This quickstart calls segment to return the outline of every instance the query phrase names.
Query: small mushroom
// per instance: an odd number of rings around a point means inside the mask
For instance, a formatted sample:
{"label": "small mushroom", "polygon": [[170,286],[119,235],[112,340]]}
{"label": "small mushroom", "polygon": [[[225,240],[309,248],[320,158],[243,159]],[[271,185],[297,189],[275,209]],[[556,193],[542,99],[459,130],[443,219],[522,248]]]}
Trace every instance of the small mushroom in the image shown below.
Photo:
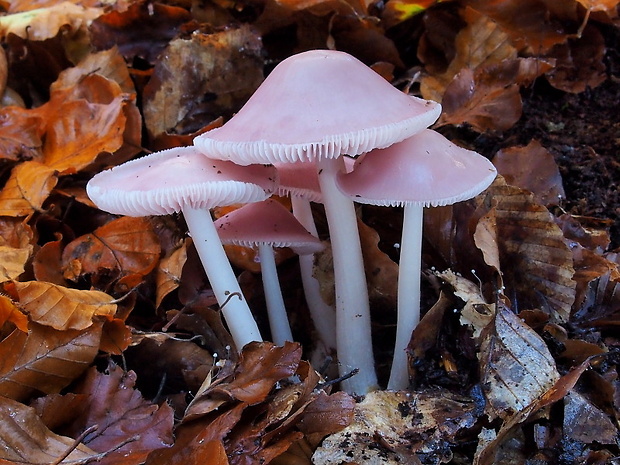
{"label": "small mushroom", "polygon": [[457,146],[437,132],[427,129],[402,142],[393,145],[388,148],[371,151],[358,159],[352,172],[338,175],[338,186],[345,194],[359,203],[386,206],[404,206],[404,218],[400,251],[398,289],[397,331],[393,364],[388,385],[388,389],[405,389],[409,382],[406,349],[413,331],[420,319],[420,286],[423,207],[448,205],[474,197],[488,187],[497,175],[496,169],[489,160],[475,152]]}
{"label": "small mushroom", "polygon": [[262,341],[261,335],[226,256],[209,212],[212,207],[265,200],[275,188],[276,168],[259,165],[242,167],[230,162],[209,159],[192,147],[180,147],[158,152],[123,164],[95,175],[87,184],[87,192],[92,201],[101,209],[111,213],[130,216],[164,215],[182,211],[197,250],[238,351],[250,341]]}
{"label": "small mushroom", "polygon": [[261,271],[271,331],[273,341],[280,346],[293,339],[277,273],[273,247],[288,247],[301,256],[310,255],[323,249],[320,240],[309,233],[282,204],[271,199],[261,202],[248,204],[221,217],[214,223],[221,239],[224,244],[232,244],[250,247],[258,247]]}
{"label": "small mushroom", "polygon": [[332,247],[336,292],[337,325],[337,348],[340,374],[345,375],[355,369],[359,370],[355,376],[343,382],[343,388],[350,393],[364,394],[377,386],[372,348],[368,294],[355,211],[352,201],[341,193],[335,185],[335,177],[344,167],[343,154],[354,156],[401,141],[433,123],[442,111],[439,104],[404,94],[363,63],[346,53],[328,50],[313,50],[288,57],[274,69],[240,111],[221,127],[202,134],[194,140],[195,145],[205,153],[240,164],[315,161],[329,228]]}

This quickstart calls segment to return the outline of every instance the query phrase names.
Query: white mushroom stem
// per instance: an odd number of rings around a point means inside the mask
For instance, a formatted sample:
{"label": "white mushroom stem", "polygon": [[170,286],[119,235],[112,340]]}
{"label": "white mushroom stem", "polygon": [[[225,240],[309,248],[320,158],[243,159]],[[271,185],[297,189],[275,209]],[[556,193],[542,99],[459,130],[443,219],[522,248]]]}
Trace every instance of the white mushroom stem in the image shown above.
{"label": "white mushroom stem", "polygon": [[227,257],[213,223],[210,213],[202,209],[185,206],[182,211],[202,263],[218,303],[238,351],[249,342],[262,340],[259,330]]}
{"label": "white mushroom stem", "polygon": [[[336,314],[334,308],[323,300],[320,289],[320,282],[313,276],[314,258],[314,254],[299,255],[300,271],[304,292],[309,311],[316,330],[320,339],[326,347],[328,351],[336,348]],[[310,202],[305,198],[291,194],[291,201],[293,214],[297,219],[313,236],[318,237],[318,234],[312,213]]]}
{"label": "white mushroom stem", "polygon": [[377,387],[377,383],[372,346],[369,304],[368,293],[354,204],[350,198],[341,193],[335,183],[336,175],[339,170],[344,170],[344,162],[342,158],[322,159],[317,162],[319,180],[330,234],[335,278],[337,349],[340,375],[345,375],[355,369],[360,370],[357,374],[341,383],[346,392],[363,395]]}
{"label": "white mushroom stem", "polygon": [[408,361],[406,350],[411,338],[412,334],[420,319],[420,291],[421,269],[421,254],[423,219],[423,206],[408,204],[404,207],[404,213],[400,253],[398,283],[397,316],[397,328],[393,362],[388,383],[388,390],[402,390],[407,388],[409,384]]}
{"label": "white mushroom stem", "polygon": [[271,245],[265,244],[259,244],[258,247],[262,278],[267,309],[273,343],[283,346],[286,341],[292,342],[293,339],[277,273],[274,250]]}

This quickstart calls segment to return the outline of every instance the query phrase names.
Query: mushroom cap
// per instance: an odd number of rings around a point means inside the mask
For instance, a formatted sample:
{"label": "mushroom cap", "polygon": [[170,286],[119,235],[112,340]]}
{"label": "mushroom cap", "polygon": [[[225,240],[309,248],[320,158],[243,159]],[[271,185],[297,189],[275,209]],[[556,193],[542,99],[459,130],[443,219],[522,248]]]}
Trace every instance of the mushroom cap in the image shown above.
{"label": "mushroom cap", "polygon": [[132,216],[163,215],[181,211],[185,206],[208,209],[218,206],[259,201],[266,198],[274,191],[277,174],[274,167],[261,165],[247,166],[239,166],[231,162],[211,159],[199,152],[193,147],[180,147],[154,153],[138,159],[130,161],[95,175],[87,185],[87,194],[100,209],[111,213]]}
{"label": "mushroom cap", "polygon": [[384,206],[403,206],[408,204],[428,206],[439,206],[451,204],[474,197],[488,187],[496,177],[497,171],[490,161],[476,152],[459,147],[435,131],[426,129],[408,139],[384,149],[375,150],[364,155],[357,160],[353,171],[347,174],[340,173],[337,179],[338,188],[356,202]]}
{"label": "mushroom cap", "polygon": [[347,53],[329,50],[314,50],[294,55],[281,62],[270,74],[237,114],[222,126],[196,137],[194,144],[202,151],[212,157],[232,160],[240,164],[290,162],[320,158],[334,158],[344,154],[355,156],[373,149],[385,147],[402,140],[429,126],[440,116],[441,108],[438,103],[407,95],[397,89],[369,67]]}
{"label": "mushroom cap", "polygon": [[307,231],[287,209],[279,202],[271,199],[260,202],[248,204],[221,217],[214,222],[222,243],[240,245],[250,247],[263,244],[275,247],[289,247],[300,255],[316,253],[323,249],[321,241]]}
{"label": "mushroom cap", "polygon": [[322,198],[317,171],[317,167],[315,163],[306,161],[297,163],[276,163],[275,166],[278,172],[278,181],[277,194],[281,196],[291,195],[301,197],[313,202],[321,202]]}

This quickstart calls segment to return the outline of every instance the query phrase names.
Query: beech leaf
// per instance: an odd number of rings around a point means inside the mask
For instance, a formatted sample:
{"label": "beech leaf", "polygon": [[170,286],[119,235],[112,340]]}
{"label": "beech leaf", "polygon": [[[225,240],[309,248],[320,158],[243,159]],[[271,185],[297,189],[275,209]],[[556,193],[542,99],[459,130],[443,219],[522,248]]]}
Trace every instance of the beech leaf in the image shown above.
{"label": "beech leaf", "polygon": [[41,144],[42,122],[41,118],[32,111],[20,108],[16,106],[10,106],[0,109],[0,158],[18,161],[22,161],[41,158]]}
{"label": "beech leaf", "polygon": [[80,237],[68,244],[63,253],[62,260],[65,279],[77,280],[83,274],[96,273],[101,269],[118,270],[124,275],[133,274],[146,275],[156,266],[159,258],[160,250],[159,240],[147,218],[121,217],[98,228],[91,233]]}
{"label": "beech leaf", "polygon": [[14,324],[21,332],[28,332],[28,319],[26,315],[20,311],[20,310],[10,298],[0,294],[0,329],[7,321]]}
{"label": "beech leaf", "polygon": [[0,215],[13,216],[26,216],[40,210],[44,202],[57,182],[56,173],[55,169],[34,161],[28,161],[15,166],[11,173],[11,175],[0,193]]}
{"label": "beech leaf", "polygon": [[169,293],[178,288],[180,284],[183,267],[187,259],[187,243],[183,242],[181,246],[173,251],[169,256],[162,259],[158,265],[156,279],[156,307],[159,307],[162,301]]}
{"label": "beech leaf", "polygon": [[483,342],[481,348],[481,384],[487,400],[487,412],[491,418],[499,417],[504,419],[525,408],[549,390],[560,378],[553,358],[542,338],[506,307],[500,307],[492,324],[492,332]]}
{"label": "beech leaf", "polygon": [[0,342],[0,395],[17,400],[25,400],[35,393],[56,393],[73,381],[91,364],[97,354],[101,335],[102,323],[98,322],[84,330],[71,330],[59,331],[34,323],[30,323],[30,331],[26,333],[16,329]]}
{"label": "beech leaf", "polygon": [[93,290],[84,290],[72,289],[57,285],[38,281],[16,282],[15,285],[23,311],[30,315],[31,320],[39,324],[59,330],[74,329],[79,330],[85,329],[92,325],[92,321],[95,316],[102,316],[111,317],[116,313],[117,305],[112,303],[113,298],[104,292]]}
{"label": "beech leaf", "polygon": [[86,463],[97,454],[80,443],[75,448],[74,439],[58,435],[49,430],[32,408],[5,397],[0,397],[0,416],[2,420],[0,424],[0,460],[4,463],[30,465],[55,463],[60,458],[70,451],[65,462],[75,464]]}

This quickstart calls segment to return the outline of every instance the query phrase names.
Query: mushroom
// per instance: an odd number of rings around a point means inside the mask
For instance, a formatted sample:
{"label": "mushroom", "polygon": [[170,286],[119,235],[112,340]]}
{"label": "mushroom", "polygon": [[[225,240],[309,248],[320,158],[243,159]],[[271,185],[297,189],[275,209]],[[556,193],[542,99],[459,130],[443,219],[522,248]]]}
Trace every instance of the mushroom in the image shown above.
{"label": "mushroom", "polygon": [[278,345],[283,345],[287,341],[293,341],[291,330],[278,278],[273,247],[288,247],[301,256],[311,254],[320,251],[323,247],[319,239],[311,235],[282,204],[271,198],[262,202],[248,204],[221,217],[215,221],[216,229],[222,242],[232,244],[258,248],[265,296],[271,331],[273,341]]}
{"label": "mushroom", "polygon": [[448,205],[474,197],[488,187],[496,176],[496,169],[490,161],[477,153],[457,146],[437,132],[427,129],[401,142],[384,149],[371,151],[358,159],[352,172],[338,175],[337,183],[342,192],[359,203],[386,206],[404,206],[404,214],[400,252],[397,309],[397,330],[393,363],[387,389],[405,389],[409,382],[406,350],[413,331],[420,319],[420,280],[423,207]]}
{"label": "mushroom", "polygon": [[344,167],[342,155],[356,156],[372,149],[386,147],[410,136],[433,123],[440,115],[440,104],[404,94],[358,60],[346,53],[327,50],[314,50],[291,56],[277,66],[238,113],[222,126],[198,136],[194,141],[199,150],[217,158],[228,159],[240,164],[315,161],[330,233],[335,274],[337,321],[337,348],[340,374],[345,375],[354,370],[359,370],[355,376],[343,382],[343,388],[348,392],[364,394],[377,386],[372,349],[368,295],[354,204],[335,186],[335,177]]}
{"label": "mushroom", "polygon": [[259,165],[242,167],[230,162],[210,159],[192,147],[181,147],[158,152],[123,164],[95,175],[87,185],[87,192],[92,201],[101,209],[110,213],[133,216],[164,215],[182,211],[197,250],[236,346],[239,350],[250,341],[262,341],[260,333],[228,260],[213,224],[209,209],[218,206],[259,201],[268,197],[275,188],[276,168]]}

